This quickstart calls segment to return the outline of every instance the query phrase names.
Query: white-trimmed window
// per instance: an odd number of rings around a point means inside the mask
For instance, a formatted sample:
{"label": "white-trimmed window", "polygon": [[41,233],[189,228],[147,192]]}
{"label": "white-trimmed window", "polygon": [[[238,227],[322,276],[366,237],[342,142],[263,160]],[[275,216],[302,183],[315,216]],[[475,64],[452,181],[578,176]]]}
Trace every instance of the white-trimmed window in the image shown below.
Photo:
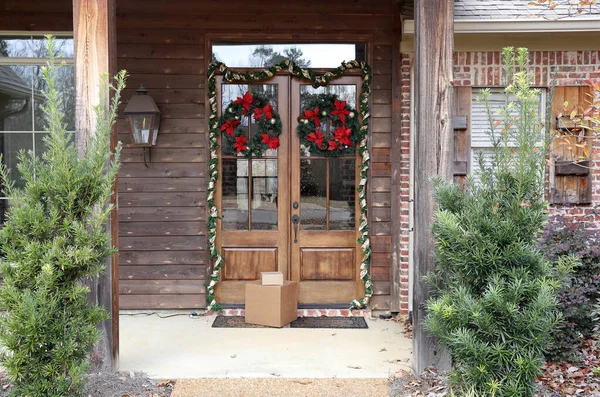
{"label": "white-trimmed window", "polygon": [[[479,168],[479,157],[481,153],[486,164],[490,164],[492,157],[492,140],[489,134],[490,128],[490,123],[485,103],[479,102],[481,88],[474,88],[472,95],[471,118],[470,128],[471,136],[471,149],[470,174],[475,176]],[[504,108],[506,103],[506,97],[504,92],[504,88],[497,87],[490,88],[489,103],[495,121],[502,119],[498,113],[500,109]],[[539,110],[543,121],[546,105],[545,97],[546,93],[544,89],[540,89]],[[503,127],[498,127],[498,130]]]}
{"label": "white-trimmed window", "polygon": [[[29,33],[0,32],[0,150],[4,162],[11,171],[11,176],[18,187],[23,183],[16,168],[18,154],[21,150],[32,151],[37,156],[41,156],[45,149],[43,138],[46,134],[42,107],[44,103],[43,91],[45,84],[42,77],[42,68],[48,60],[46,41],[42,33],[33,35]],[[73,47],[72,35],[56,35],[56,51],[64,59],[66,66],[59,68],[57,85],[61,92],[62,108],[67,129],[74,132],[75,125],[75,101]],[[0,192],[0,223],[4,223],[4,218],[8,203],[6,198]]]}

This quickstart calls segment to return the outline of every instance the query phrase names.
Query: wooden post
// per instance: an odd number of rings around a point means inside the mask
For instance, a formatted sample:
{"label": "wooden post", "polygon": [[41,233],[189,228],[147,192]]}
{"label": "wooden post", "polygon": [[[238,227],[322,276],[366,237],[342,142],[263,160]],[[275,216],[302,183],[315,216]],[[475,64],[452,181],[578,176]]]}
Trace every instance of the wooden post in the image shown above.
{"label": "wooden post", "polygon": [[392,0],[393,14],[393,33],[394,37],[392,51],[392,91],[393,95],[392,100],[392,165],[391,163],[392,177],[391,212],[393,226],[391,240],[391,301],[390,312],[396,313],[401,311],[401,295],[400,291],[401,279],[401,261],[402,239],[401,223],[400,219],[402,211],[401,166],[402,160],[401,149],[402,151],[402,76],[401,41],[401,28],[402,24],[400,10],[400,1],[396,0]]}
{"label": "wooden post", "polygon": [[[100,100],[99,95],[102,74],[107,73],[112,76],[116,71],[116,11],[115,0],[73,0],[73,20],[75,51],[76,122],[77,144],[80,155],[85,152],[90,137],[95,131],[97,122],[94,111],[94,106],[98,105]],[[107,264],[106,272],[91,284],[91,299],[111,312],[111,319],[101,324],[103,336],[95,350],[92,359],[93,363],[104,369],[117,369],[118,365],[119,308],[118,303],[118,267],[116,254]],[[118,240],[118,220],[116,208],[116,182],[111,201],[115,206],[108,228],[111,232],[112,244],[116,247]],[[117,140],[115,128],[111,134],[111,150],[114,150]],[[109,95],[102,99],[100,105],[109,107]]]}
{"label": "wooden post", "polygon": [[440,369],[448,369],[450,362],[448,356],[438,348],[435,340],[429,336],[423,328],[424,304],[429,297],[429,291],[422,279],[425,274],[435,267],[431,229],[435,207],[432,197],[432,186],[429,181],[430,177],[437,175],[452,181],[453,133],[451,118],[452,112],[453,51],[453,1],[423,0],[415,0],[415,116],[415,131],[413,137],[415,141],[415,182],[415,200],[413,304],[413,365],[416,372],[421,373],[427,366],[434,366]]}

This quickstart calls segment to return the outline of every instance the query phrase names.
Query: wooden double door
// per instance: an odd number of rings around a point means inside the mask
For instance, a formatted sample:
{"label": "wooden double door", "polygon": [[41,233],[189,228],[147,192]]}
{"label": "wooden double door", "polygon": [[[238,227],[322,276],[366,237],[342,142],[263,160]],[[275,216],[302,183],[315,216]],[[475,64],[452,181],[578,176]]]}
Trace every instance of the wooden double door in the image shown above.
{"label": "wooden double door", "polygon": [[[299,282],[299,303],[307,305],[331,305],[348,304],[353,298],[362,296],[363,292],[359,268],[361,251],[357,244],[359,213],[356,191],[359,161],[357,156],[327,157],[312,153],[300,142],[296,129],[301,110],[316,94],[333,93],[356,109],[360,86],[360,76],[345,76],[334,81],[327,87],[316,88],[290,76],[283,75],[274,77],[259,84],[246,84],[218,82],[219,100],[221,111],[226,111],[229,104],[246,92],[266,96],[281,118],[282,128],[279,147],[275,150],[268,150],[261,156],[247,158],[238,155],[226,145],[221,145],[219,194],[220,212],[218,243],[225,260],[221,281],[217,287],[217,299],[223,304],[242,304],[244,300],[244,283],[261,278],[259,273],[267,271],[282,271],[285,279]],[[249,143],[259,128],[250,116],[241,121]]]}

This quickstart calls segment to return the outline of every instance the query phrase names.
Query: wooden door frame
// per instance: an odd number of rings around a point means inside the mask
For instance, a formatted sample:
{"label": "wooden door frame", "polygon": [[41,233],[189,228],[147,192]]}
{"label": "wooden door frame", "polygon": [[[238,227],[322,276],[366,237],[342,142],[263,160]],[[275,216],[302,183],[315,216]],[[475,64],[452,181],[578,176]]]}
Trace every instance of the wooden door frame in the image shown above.
{"label": "wooden door frame", "polygon": [[[374,59],[374,37],[373,33],[361,34],[342,32],[338,34],[334,33],[262,33],[244,32],[232,33],[227,32],[223,33],[205,33],[205,59],[207,66],[212,60],[212,49],[213,43],[218,42],[257,44],[323,44],[366,43],[366,63],[372,66]],[[361,255],[362,249],[357,240],[361,236],[356,223],[356,245],[355,266],[357,279],[354,296],[359,297],[364,295],[365,286],[361,281],[360,275]],[[221,204],[221,179],[220,177],[215,196],[216,202]],[[368,182],[366,196],[368,204],[372,202],[372,184]],[[207,114],[210,114],[210,102],[208,96],[208,90],[206,90],[205,105]],[[340,77],[355,75],[360,75],[360,69],[346,71],[345,75]],[[317,74],[321,74],[333,68],[313,68]],[[217,247],[221,248],[220,232],[217,236],[215,243]],[[372,151],[372,139],[368,139],[367,147],[370,154]],[[367,170],[367,177],[370,182],[372,178],[372,167]],[[356,215],[360,214],[360,202],[356,199]],[[259,70],[263,68],[230,68],[238,70]],[[367,220],[370,230],[372,230],[372,220],[370,215]],[[291,245],[291,228],[288,226],[288,240]],[[360,178],[360,173],[356,172],[357,186]],[[291,264],[288,260],[288,275],[291,271]],[[219,162],[219,177],[221,174],[221,162]],[[208,87],[208,75],[204,82]],[[220,230],[220,219],[216,230]],[[252,83],[259,84],[263,81],[254,81]],[[280,75],[286,75],[285,71],[281,71]],[[207,151],[210,158],[210,147]],[[290,82],[290,95],[291,93],[291,80]],[[211,266],[207,266],[207,273],[210,267]],[[240,80],[238,84],[244,84]],[[289,177],[291,181],[291,169]],[[290,122],[294,121],[290,117]]]}

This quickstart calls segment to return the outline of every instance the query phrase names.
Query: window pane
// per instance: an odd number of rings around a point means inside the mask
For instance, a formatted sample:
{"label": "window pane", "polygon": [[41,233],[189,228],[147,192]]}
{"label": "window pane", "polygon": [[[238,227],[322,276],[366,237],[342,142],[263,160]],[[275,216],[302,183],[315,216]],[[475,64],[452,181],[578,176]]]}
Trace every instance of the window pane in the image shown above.
{"label": "window pane", "polygon": [[252,164],[252,229],[263,230],[277,230],[277,213],[278,183],[277,176],[277,160],[253,159]]}
{"label": "window pane", "polygon": [[302,159],[301,162],[300,179],[301,209],[300,222],[302,230],[326,230],[326,209],[327,205],[326,200],[326,167],[327,165],[326,160]]}
{"label": "window pane", "polygon": [[248,160],[244,159],[224,159],[222,165],[222,225],[224,230],[248,230],[249,223],[248,210]]}
{"label": "window pane", "polygon": [[[15,57],[38,58],[47,58],[48,54],[46,47],[46,39],[42,36],[9,36],[5,37],[0,37],[0,57]],[[55,40],[55,47],[56,55],[66,58],[74,58],[74,46],[72,38],[58,37]]]}
{"label": "window pane", "polygon": [[[74,58],[74,42],[72,38],[57,37],[55,40],[55,55],[59,57],[66,58]],[[46,39],[43,37],[34,37],[31,46],[34,52],[33,57],[43,58],[49,56],[46,47]]]}
{"label": "window pane", "polygon": [[[61,100],[60,109],[63,115],[63,121],[68,131],[75,131],[75,102],[76,100],[74,82],[74,69],[73,65],[65,65],[57,69],[57,80],[56,82],[60,100]],[[34,103],[35,115],[35,123],[34,127],[36,131],[45,131],[47,126],[42,108],[45,103],[45,97],[42,95],[46,88],[46,84],[43,80],[42,70],[41,66],[35,66],[33,70]]]}
{"label": "window pane", "polygon": [[31,47],[32,45],[31,36],[12,36],[8,37],[0,37],[0,57],[34,57],[33,52]]}
{"label": "window pane", "polygon": [[0,131],[30,131],[33,129],[32,116],[32,93],[31,80],[33,67],[20,65],[14,66],[10,66],[0,65],[0,113],[2,116],[0,120]]}
{"label": "window pane", "polygon": [[2,225],[5,223],[6,217],[6,213],[8,209],[8,199],[0,199],[0,225]]}
{"label": "window pane", "polygon": [[329,227],[330,230],[354,230],[355,226],[355,171],[355,159],[330,159],[330,176],[329,189],[330,199],[329,218],[330,216]]}
{"label": "window pane", "polygon": [[213,58],[231,67],[268,67],[278,63],[287,58],[292,60],[302,67],[309,68],[330,68],[339,66],[343,61],[358,60],[366,60],[366,43],[346,44],[278,44],[269,45],[259,44],[213,44]]}
{"label": "window pane", "polygon": [[15,181],[15,187],[23,187],[24,185],[21,176],[16,167],[18,163],[18,154],[21,149],[26,151],[33,150],[33,134],[29,133],[0,133],[0,153],[2,153],[4,163],[11,171],[10,176],[13,181]]}

